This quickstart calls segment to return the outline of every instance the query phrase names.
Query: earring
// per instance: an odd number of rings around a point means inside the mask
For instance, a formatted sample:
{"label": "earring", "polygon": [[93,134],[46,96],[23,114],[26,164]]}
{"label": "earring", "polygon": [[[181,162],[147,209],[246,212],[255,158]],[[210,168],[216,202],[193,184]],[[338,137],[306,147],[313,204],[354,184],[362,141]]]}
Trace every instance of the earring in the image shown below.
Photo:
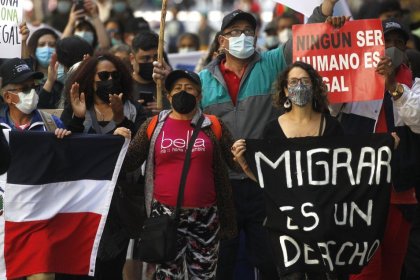
{"label": "earring", "polygon": [[284,105],[283,105],[285,109],[289,109],[291,107],[291,103],[289,99],[288,97],[284,103]]}

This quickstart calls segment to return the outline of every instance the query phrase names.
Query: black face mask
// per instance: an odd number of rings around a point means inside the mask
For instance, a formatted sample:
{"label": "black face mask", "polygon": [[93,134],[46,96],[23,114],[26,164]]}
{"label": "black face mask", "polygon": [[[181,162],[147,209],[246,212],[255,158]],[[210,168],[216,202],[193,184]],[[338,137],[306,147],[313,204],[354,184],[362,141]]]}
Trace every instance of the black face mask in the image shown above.
{"label": "black face mask", "polygon": [[97,88],[96,91],[96,95],[103,101],[108,104],[110,102],[109,99],[109,94],[119,94],[122,92],[122,88],[119,81],[116,81],[112,79],[111,80],[101,81],[97,81],[96,84]]}
{"label": "black face mask", "polygon": [[196,102],[196,97],[190,94],[185,91],[182,91],[172,96],[172,106],[175,111],[181,114],[187,114],[191,112],[195,109],[197,101]]}
{"label": "black face mask", "polygon": [[139,71],[138,73],[144,80],[151,81],[153,80],[152,73],[153,75],[153,64],[151,63],[139,63]]}

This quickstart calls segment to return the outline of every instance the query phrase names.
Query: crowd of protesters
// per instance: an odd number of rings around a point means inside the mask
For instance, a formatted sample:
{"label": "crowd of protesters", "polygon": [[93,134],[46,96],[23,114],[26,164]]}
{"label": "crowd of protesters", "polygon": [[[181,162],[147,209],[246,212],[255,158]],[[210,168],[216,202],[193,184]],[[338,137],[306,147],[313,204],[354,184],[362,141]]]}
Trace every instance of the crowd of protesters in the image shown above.
{"label": "crowd of protesters", "polygon": [[[80,7],[69,0],[58,0],[56,8],[40,27],[28,23],[19,25],[22,38],[22,57],[0,60],[1,93],[0,104],[0,128],[18,131],[50,131],[59,138],[71,137],[71,133],[112,134],[132,139],[118,182],[119,187],[136,183],[144,193],[147,215],[156,216],[174,211],[186,145],[174,152],[165,145],[187,139],[200,118],[204,119],[198,136],[202,145],[193,151],[192,167],[186,185],[177,237],[177,256],[172,262],[156,265],[144,264],[148,279],[237,279],[238,255],[243,254],[249,266],[257,271],[258,279],[370,279],[409,280],[420,279],[420,190],[420,38],[410,31],[406,19],[407,11],[395,0],[376,2],[367,0],[354,19],[381,18],[383,26],[386,55],[380,58],[376,71],[385,77],[385,92],[383,100],[329,105],[326,95],[327,90],[322,78],[313,67],[302,62],[292,63],[292,25],[303,23],[302,16],[292,10],[282,11],[276,4],[273,20],[261,28],[261,9],[256,1],[240,1],[238,9],[225,13],[219,31],[210,27],[207,16],[203,14],[197,34],[188,32],[178,15],[179,7],[171,7],[173,18],[166,26],[164,62],[157,63],[159,36],[145,19],[135,17],[129,3],[123,0],[105,1],[84,0]],[[279,139],[312,136],[352,134],[358,133],[391,133],[395,139],[398,162],[395,167],[399,176],[394,177],[387,224],[383,242],[368,265],[358,275],[341,275],[298,271],[284,275],[277,267],[270,249],[270,234],[264,227],[265,212],[264,193],[243,157],[246,147],[245,139]],[[125,234],[115,203],[111,203],[109,214],[98,252],[95,276],[57,274],[53,270],[26,276],[29,280],[60,279],[142,279],[142,262],[136,259],[136,240]],[[332,17],[334,7],[339,0],[325,0],[315,8],[307,23],[328,23],[340,29],[350,18],[342,16]],[[196,66],[196,72],[172,69],[167,53],[207,50]],[[6,139],[0,132],[0,173],[6,172],[11,158]],[[156,84],[163,82],[165,93],[162,107],[158,108]],[[159,116],[150,136],[149,129],[154,116]],[[239,252],[244,245],[245,253]]]}

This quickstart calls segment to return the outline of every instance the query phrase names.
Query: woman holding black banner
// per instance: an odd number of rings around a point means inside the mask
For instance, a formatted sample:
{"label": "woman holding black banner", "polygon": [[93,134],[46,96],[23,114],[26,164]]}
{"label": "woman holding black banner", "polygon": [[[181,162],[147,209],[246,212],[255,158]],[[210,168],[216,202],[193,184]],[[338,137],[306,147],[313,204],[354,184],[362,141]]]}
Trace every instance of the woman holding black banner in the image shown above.
{"label": "woman holding black banner", "polygon": [[[289,138],[323,136],[333,136],[345,134],[339,122],[334,118],[329,115],[327,96],[326,97],[327,88],[318,72],[310,65],[302,62],[295,62],[286,69],[280,76],[278,80],[278,93],[276,97],[276,104],[284,107],[285,113],[267,124],[264,131],[264,139],[275,139],[281,143]],[[337,275],[332,273],[299,271],[285,273],[279,270],[282,280],[324,279],[347,279],[347,275]],[[246,149],[245,140],[242,139],[235,142],[232,148],[232,152],[238,162],[249,177],[256,180],[255,176],[249,168],[244,156]],[[393,134],[397,146],[399,138]]]}
{"label": "woman holding black banner", "polygon": [[[326,85],[323,83],[322,78],[312,66],[303,62],[298,61],[290,65],[279,77],[277,81],[277,89],[278,93],[275,97],[275,105],[283,109],[285,113],[267,124],[264,131],[264,139],[284,139],[297,137],[339,135],[344,133],[339,122],[328,114],[328,102],[326,94],[327,90]],[[232,147],[232,152],[236,159],[248,176],[256,181],[255,177],[249,169],[243,156],[246,149],[245,140],[241,139],[234,143]]]}
{"label": "woman holding black banner", "polygon": [[[147,120],[141,127],[131,143],[124,163],[127,171],[138,168],[147,158],[145,187],[146,207],[150,219],[171,215],[175,212],[179,213],[176,232],[176,246],[175,259],[168,261],[157,260],[156,279],[185,279],[184,262],[185,260],[189,279],[215,279],[219,242],[220,238],[232,238],[237,234],[231,188],[228,178],[227,165],[233,168],[235,164],[229,152],[233,140],[228,130],[216,117],[203,114],[199,108],[201,96],[201,81],[197,74],[189,71],[176,70],[170,73],[166,79],[165,84],[172,110],[164,110],[159,115]],[[147,251],[142,250],[146,239],[142,236],[139,242],[139,259],[146,261],[145,257]],[[184,162],[188,162],[190,158],[189,172],[184,175]],[[181,204],[178,203],[178,193],[181,193]],[[186,156],[191,149],[190,157]],[[190,140],[196,136],[196,140]],[[183,195],[181,189],[185,190]]]}
{"label": "woman holding black banner", "polygon": [[[277,81],[277,89],[278,93],[275,97],[275,105],[283,109],[285,113],[268,123],[265,128],[263,139],[274,139],[278,140],[280,144],[290,138],[314,136],[325,136],[340,135],[344,133],[339,122],[328,114],[327,88],[318,72],[311,65],[301,62],[295,62],[288,67],[279,77]],[[328,279],[342,279],[331,273],[298,271],[294,272],[287,272],[282,271],[278,268],[281,280]],[[244,156],[246,149],[246,144],[244,139],[240,139],[233,144],[232,149],[233,155],[244,171],[251,179],[258,181],[249,168]]]}

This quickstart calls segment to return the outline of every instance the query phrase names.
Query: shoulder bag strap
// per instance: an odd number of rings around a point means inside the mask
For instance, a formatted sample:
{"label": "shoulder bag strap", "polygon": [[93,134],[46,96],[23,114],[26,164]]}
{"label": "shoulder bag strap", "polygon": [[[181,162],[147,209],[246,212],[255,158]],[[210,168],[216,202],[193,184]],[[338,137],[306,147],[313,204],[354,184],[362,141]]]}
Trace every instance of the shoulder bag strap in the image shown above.
{"label": "shoulder bag strap", "polygon": [[321,118],[319,130],[318,136],[322,136],[324,131],[325,126],[324,128],[325,117],[324,114],[321,114]]}
{"label": "shoulder bag strap", "polygon": [[201,126],[204,120],[204,118],[202,114],[201,116],[196,124],[192,135],[189,141],[188,147],[186,153],[185,159],[182,171],[180,182],[176,208],[174,218],[177,223],[179,220],[179,214],[182,202],[184,197],[184,193],[187,175],[188,173],[190,164],[192,148],[200,130],[201,130]]}
{"label": "shoulder bag strap", "polygon": [[52,132],[54,132],[57,127],[57,126],[51,114],[45,112],[41,110],[38,110],[38,112],[39,112],[45,127],[47,131]]}

